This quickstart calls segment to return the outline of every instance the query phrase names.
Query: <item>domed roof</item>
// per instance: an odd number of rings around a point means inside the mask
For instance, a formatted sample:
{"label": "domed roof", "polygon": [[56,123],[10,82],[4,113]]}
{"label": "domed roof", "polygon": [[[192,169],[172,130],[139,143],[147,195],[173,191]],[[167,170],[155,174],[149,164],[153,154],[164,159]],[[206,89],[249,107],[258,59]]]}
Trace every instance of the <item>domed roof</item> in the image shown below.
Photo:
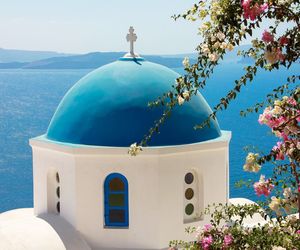
{"label": "domed roof", "polygon": [[76,250],[92,250],[75,228],[61,217],[62,216],[51,214],[44,214],[38,217],[35,216],[32,208],[24,208],[22,209],[17,209],[6,212],[0,214],[0,249],[3,250],[65,250],[69,249]]}
{"label": "domed roof", "polygon": [[[141,58],[121,58],[117,61],[101,67],[88,74],[76,83],[63,98],[52,119],[47,132],[47,139],[67,143],[103,146],[126,147],[135,142],[139,142],[153,125],[155,120],[160,118],[163,111],[162,107],[149,109],[148,102],[155,100],[164,93],[170,90],[172,85],[179,74],[164,66],[147,61]],[[215,138],[220,136],[219,124],[215,121],[211,121],[211,126],[200,130],[193,130],[194,125],[203,122],[212,111],[203,97],[199,94],[183,105],[174,109],[170,117],[162,126],[159,134],[155,134],[148,146],[158,146],[177,145],[195,143]]]}

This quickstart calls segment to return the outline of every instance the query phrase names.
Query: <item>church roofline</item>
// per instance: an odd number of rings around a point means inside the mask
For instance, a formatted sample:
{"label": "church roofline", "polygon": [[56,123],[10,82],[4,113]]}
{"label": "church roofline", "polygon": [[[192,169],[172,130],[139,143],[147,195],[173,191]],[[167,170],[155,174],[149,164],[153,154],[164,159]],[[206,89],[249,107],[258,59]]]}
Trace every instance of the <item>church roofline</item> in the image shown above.
{"label": "church roofline", "polygon": [[[43,148],[50,150],[57,151],[68,154],[77,155],[88,154],[92,155],[95,154],[118,155],[128,155],[128,151],[129,147],[117,147],[97,146],[77,144],[68,143],[60,142],[48,139],[45,134],[37,137],[30,139],[29,143],[32,147]],[[227,147],[230,141],[231,137],[231,131],[227,131],[221,130],[221,136],[217,138],[209,140],[196,143],[179,145],[165,146],[154,146],[144,147],[141,155],[162,155],[169,154],[182,153],[201,150],[211,150],[218,149],[223,147]]]}

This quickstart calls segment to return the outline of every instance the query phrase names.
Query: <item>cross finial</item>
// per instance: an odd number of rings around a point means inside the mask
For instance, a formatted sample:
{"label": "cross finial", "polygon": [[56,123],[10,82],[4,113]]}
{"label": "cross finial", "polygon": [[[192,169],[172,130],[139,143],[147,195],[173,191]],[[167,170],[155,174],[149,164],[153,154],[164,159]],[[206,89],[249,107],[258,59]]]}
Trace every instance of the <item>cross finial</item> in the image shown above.
{"label": "cross finial", "polygon": [[135,43],[137,39],[137,35],[134,33],[134,29],[131,25],[129,29],[129,34],[127,34],[126,38],[128,43],[129,41],[130,43],[130,54],[133,56],[135,56],[134,51],[134,41]]}

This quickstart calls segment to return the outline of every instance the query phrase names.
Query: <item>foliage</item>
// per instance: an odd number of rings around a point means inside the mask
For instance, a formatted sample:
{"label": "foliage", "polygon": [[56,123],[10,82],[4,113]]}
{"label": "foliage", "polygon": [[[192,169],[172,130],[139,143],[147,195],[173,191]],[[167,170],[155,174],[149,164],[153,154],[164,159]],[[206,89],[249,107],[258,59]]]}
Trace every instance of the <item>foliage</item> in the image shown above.
{"label": "foliage", "polygon": [[245,227],[243,223],[249,217],[259,214],[268,220],[267,214],[256,204],[233,206],[235,205],[225,205],[219,204],[207,208],[205,213],[211,216],[210,224],[207,224],[202,227],[186,229],[188,233],[195,237],[195,241],[190,242],[180,241],[171,241],[169,250],[182,249],[190,249],[188,250],[202,249],[206,250],[211,249],[264,249],[269,250],[300,249],[300,221],[294,216],[290,216],[284,219],[278,220],[269,220],[264,224],[260,224],[253,227]]}
{"label": "foliage", "polygon": [[[185,74],[177,79],[171,90],[149,104],[150,107],[165,106],[165,111],[163,115],[154,125],[137,146],[146,146],[151,137],[156,133],[175,107],[191,100],[206,85],[207,81],[227,52],[240,45],[243,40],[253,36],[255,30],[259,29],[262,24],[268,24],[268,28],[261,32],[260,38],[253,38],[251,47],[246,51],[239,51],[238,55],[254,59],[252,64],[244,67],[245,73],[234,82],[234,87],[221,99],[207,119],[201,123],[195,125],[195,129],[200,129],[206,126],[210,126],[211,121],[235,99],[247,84],[251,83],[260,70],[271,71],[285,68],[289,69],[292,64],[299,63],[300,47],[300,9],[299,0],[213,0],[209,1],[200,1],[184,14],[173,16],[175,20],[182,18],[194,22],[200,20],[199,35],[203,36],[203,42],[197,46],[198,55],[196,63],[192,64],[186,57],[183,62]],[[274,191],[276,186],[281,188],[281,193],[273,196],[269,200],[268,206],[277,216],[277,220],[252,228],[245,227],[241,220],[232,221],[233,211],[240,218],[253,214],[255,209],[259,212],[259,207],[234,207],[227,205],[221,206],[221,211],[213,210],[211,224],[198,231],[198,235],[195,242],[173,242],[172,246],[180,246],[187,249],[300,249],[299,228],[300,219],[281,219],[288,214],[298,211],[300,216],[300,100],[300,89],[299,85],[300,75],[291,75],[284,84],[274,89],[264,100],[241,112],[242,117],[265,108],[258,121],[263,125],[267,125],[278,139],[277,143],[265,156],[251,151],[245,160],[244,171],[259,172],[263,164],[270,162],[275,163],[273,176],[268,177],[261,175],[260,179],[253,185],[255,192],[258,196],[270,196]]]}
{"label": "foliage", "polygon": [[[184,105],[185,101],[190,101],[206,84],[206,82],[227,51],[237,46],[248,36],[252,36],[254,31],[265,21],[273,24],[261,33],[261,39],[252,39],[252,46],[249,50],[238,52],[241,56],[254,58],[254,63],[244,68],[246,73],[239,79],[235,81],[235,87],[227,93],[213,109],[213,111],[204,122],[195,126],[196,130],[210,125],[211,119],[215,119],[218,112],[227,108],[231,101],[236,98],[243,87],[254,79],[259,69],[271,71],[283,67],[288,68],[299,60],[300,49],[300,17],[299,13],[300,9],[299,0],[214,0],[210,1],[200,1],[185,13],[181,15],[174,16],[175,20],[182,18],[193,21],[201,20],[202,24],[199,28],[199,33],[204,38],[197,48],[198,54],[197,62],[191,65],[187,57],[183,62],[186,74],[178,78],[170,91],[148,105],[152,107],[164,105],[166,110],[163,115],[150,130],[138,146],[145,146],[155,132],[159,132],[160,125],[166,120],[176,105]],[[241,112],[243,116],[250,112],[257,112],[262,108],[268,105],[259,119],[260,123],[270,127],[275,136],[279,137],[279,142],[270,151],[268,155],[261,156],[256,153],[248,153],[244,167],[245,171],[257,172],[261,169],[261,165],[270,161],[288,159],[288,163],[284,162],[274,169],[279,173],[291,173],[294,178],[292,182],[282,184],[283,188],[284,199],[277,199],[273,196],[269,207],[276,209],[275,213],[280,214],[278,207],[282,205],[288,210],[296,206],[300,214],[300,179],[299,174],[300,148],[299,131],[300,111],[299,107],[300,93],[299,82],[300,76],[293,75],[288,78],[286,83],[273,90],[267,97],[265,101],[258,103],[253,107]],[[257,195],[269,196],[275,185],[279,185],[276,174],[270,179],[262,175],[259,181],[253,184]],[[278,30],[283,23],[289,23],[283,34],[279,34]]]}
{"label": "foliage", "polygon": [[[222,110],[227,109],[232,100],[236,99],[244,86],[253,81],[259,69],[270,71],[276,70],[282,67],[288,68],[299,59],[300,51],[300,34],[298,31],[300,27],[299,0],[276,0],[272,1],[256,0],[213,0],[211,1],[200,1],[185,13],[181,15],[176,15],[172,18],[176,19],[182,18],[192,21],[201,20],[202,24],[199,28],[199,33],[203,38],[203,42],[197,46],[198,55],[196,63],[191,65],[187,57],[184,59],[183,64],[186,74],[178,78],[169,92],[165,93],[155,101],[149,104],[150,107],[161,106],[165,106],[165,111],[162,117],[158,120],[139,144],[141,146],[146,146],[148,142],[156,132],[159,132],[159,128],[165,121],[176,105],[183,105],[185,101],[189,101],[194,96],[205,87],[208,79],[213,73],[215,68],[223,58],[227,51],[230,51],[248,37],[267,20],[274,24],[262,33],[262,39],[253,39],[251,48],[246,51],[239,51],[239,55],[246,57],[250,57],[254,59],[254,64],[244,67],[245,74],[235,81],[234,86],[220,101],[213,109],[212,113],[205,121],[200,124],[195,125],[196,130],[210,125],[211,120],[216,118],[217,113]],[[267,100],[271,101],[273,97],[277,98],[281,93],[282,95],[291,84],[291,91],[295,90],[300,76],[292,76],[287,79],[287,83],[275,89],[273,94],[268,95]],[[277,35],[278,30],[283,23],[289,23],[289,27],[285,30],[284,34]],[[253,109],[246,110],[249,112],[253,111],[258,112],[258,110],[264,106],[265,102],[257,104]],[[241,112],[244,115],[248,112]]]}

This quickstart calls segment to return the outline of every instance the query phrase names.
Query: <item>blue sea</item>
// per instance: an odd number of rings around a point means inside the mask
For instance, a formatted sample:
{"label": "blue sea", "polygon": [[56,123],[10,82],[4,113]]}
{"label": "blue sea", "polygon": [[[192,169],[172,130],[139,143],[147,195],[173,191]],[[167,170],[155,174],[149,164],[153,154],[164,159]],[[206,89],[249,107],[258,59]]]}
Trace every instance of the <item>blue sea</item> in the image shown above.
{"label": "blue sea", "polygon": [[[50,120],[63,96],[72,85],[91,70],[17,70],[0,70],[0,212],[16,208],[27,207],[32,207],[33,201],[32,165],[31,150],[28,143],[28,139],[45,133]],[[257,200],[252,189],[242,188],[236,188],[234,184],[241,179],[258,179],[260,174],[248,174],[243,171],[244,160],[247,153],[242,149],[246,146],[256,146],[259,150],[267,152],[276,141],[267,127],[259,125],[257,121],[259,114],[252,114],[245,118],[240,117],[239,111],[265,99],[266,94],[276,87],[285,82],[287,77],[293,74],[299,73],[300,66],[296,65],[288,70],[280,70],[276,72],[260,72],[254,82],[243,88],[242,92],[227,110],[219,114],[218,120],[222,129],[232,131],[232,138],[230,146],[230,197],[244,197]],[[235,79],[239,78],[243,73],[243,64],[232,63],[224,63],[218,67],[209,81],[206,89],[202,93],[210,105],[214,106],[222,96],[233,87]],[[272,174],[272,166],[265,166],[263,172],[267,175]],[[182,74],[183,69],[174,69]]]}

